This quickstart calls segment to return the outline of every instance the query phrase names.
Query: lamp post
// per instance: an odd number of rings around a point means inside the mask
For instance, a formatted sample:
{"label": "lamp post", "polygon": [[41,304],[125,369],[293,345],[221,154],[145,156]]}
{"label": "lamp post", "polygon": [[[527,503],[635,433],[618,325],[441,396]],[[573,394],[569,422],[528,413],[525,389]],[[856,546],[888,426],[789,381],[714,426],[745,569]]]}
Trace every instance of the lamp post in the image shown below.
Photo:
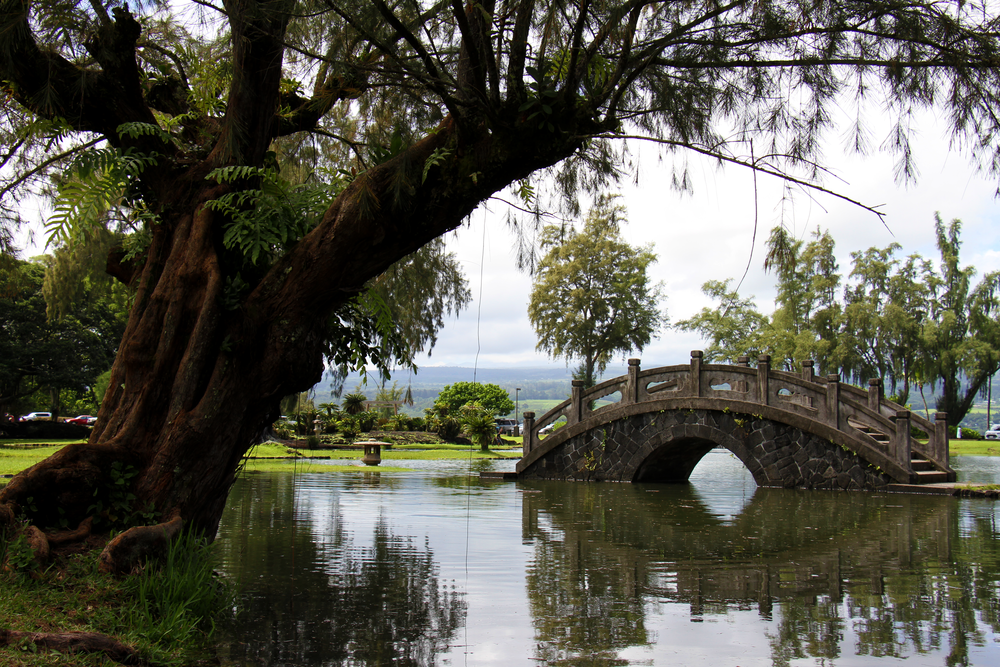
{"label": "lamp post", "polygon": [[514,435],[519,437],[520,433],[520,420],[521,418],[519,412],[519,392],[522,388],[516,388],[515,391],[515,428]]}

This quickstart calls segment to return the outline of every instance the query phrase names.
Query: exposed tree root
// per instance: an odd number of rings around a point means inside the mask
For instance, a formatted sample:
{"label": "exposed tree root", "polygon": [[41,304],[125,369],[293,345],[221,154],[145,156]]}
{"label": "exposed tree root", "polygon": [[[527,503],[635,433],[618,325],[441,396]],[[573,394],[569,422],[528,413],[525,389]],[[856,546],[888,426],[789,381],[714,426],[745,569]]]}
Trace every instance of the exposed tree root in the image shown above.
{"label": "exposed tree root", "polygon": [[169,542],[180,533],[184,523],[179,515],[168,521],[152,526],[139,526],[128,529],[109,541],[99,557],[99,570],[106,573],[125,574],[134,571],[150,556],[158,556],[164,553]]}
{"label": "exposed tree root", "polygon": [[150,664],[133,649],[120,642],[105,635],[87,632],[37,633],[0,629],[0,646],[7,646],[27,642],[41,649],[53,650],[62,653],[76,652],[103,653],[107,658],[124,665],[146,665]]}
{"label": "exposed tree root", "polygon": [[84,540],[90,536],[92,529],[94,517],[86,517],[79,525],[76,529],[56,532],[46,535],[48,542],[51,547],[58,547],[72,542],[76,542]]}
{"label": "exposed tree root", "polygon": [[48,540],[43,532],[35,526],[31,525],[24,529],[23,533],[27,541],[28,546],[33,550],[33,558],[38,566],[42,566],[48,561],[50,553],[50,548]]}

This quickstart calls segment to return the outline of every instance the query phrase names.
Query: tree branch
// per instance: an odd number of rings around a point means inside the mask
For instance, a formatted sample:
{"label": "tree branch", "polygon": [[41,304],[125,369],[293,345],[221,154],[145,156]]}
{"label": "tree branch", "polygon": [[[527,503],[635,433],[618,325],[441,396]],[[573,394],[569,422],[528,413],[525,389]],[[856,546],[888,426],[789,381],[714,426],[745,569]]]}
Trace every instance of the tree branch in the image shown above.
{"label": "tree branch", "polygon": [[[748,168],[756,172],[774,176],[784,181],[798,185],[806,189],[826,194],[842,200],[874,214],[885,224],[885,213],[877,210],[882,204],[871,206],[813,182],[798,178],[778,169],[762,166],[761,162],[767,158],[777,156],[773,154],[769,154],[748,162],[737,157],[718,152],[709,147],[698,146],[693,144],[639,135],[615,134],[600,134],[594,136],[611,139],[635,139],[690,150],[715,159]],[[814,163],[808,163],[812,166],[818,167],[826,171]]]}

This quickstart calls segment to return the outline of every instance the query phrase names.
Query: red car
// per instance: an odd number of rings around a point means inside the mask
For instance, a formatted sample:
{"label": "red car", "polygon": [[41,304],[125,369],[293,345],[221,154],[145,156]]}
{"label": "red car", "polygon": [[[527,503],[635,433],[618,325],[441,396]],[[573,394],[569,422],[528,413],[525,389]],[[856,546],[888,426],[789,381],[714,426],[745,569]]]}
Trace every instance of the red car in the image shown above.
{"label": "red car", "polygon": [[66,420],[66,423],[82,425],[88,426],[92,425],[96,422],[96,418],[89,415],[81,415],[74,418]]}

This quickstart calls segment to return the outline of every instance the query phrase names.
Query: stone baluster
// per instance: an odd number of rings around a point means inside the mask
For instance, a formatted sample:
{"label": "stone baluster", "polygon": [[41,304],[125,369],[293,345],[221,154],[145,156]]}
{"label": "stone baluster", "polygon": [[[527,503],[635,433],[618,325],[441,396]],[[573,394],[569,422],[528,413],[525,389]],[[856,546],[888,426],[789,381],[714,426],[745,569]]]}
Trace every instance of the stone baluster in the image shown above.
{"label": "stone baluster", "polygon": [[538,436],[535,430],[534,424],[535,420],[535,413],[532,411],[527,411],[523,413],[523,442],[522,446],[523,456],[527,456],[533,448],[538,443]]}
{"label": "stone baluster", "polygon": [[802,365],[801,376],[804,381],[811,382],[815,382],[814,367],[815,363],[814,360],[803,360]]}
{"label": "stone baluster", "polygon": [[759,403],[765,405],[769,405],[769,379],[771,355],[759,355],[758,360],[758,394],[757,398]]}
{"label": "stone baluster", "polygon": [[696,397],[701,396],[701,371],[703,352],[699,350],[692,350],[691,356],[688,395]]}
{"label": "stone baluster", "polygon": [[878,378],[873,378],[868,380],[868,408],[877,414],[880,413],[881,402],[883,397],[882,384],[882,380]]}
{"label": "stone baluster", "polygon": [[947,413],[945,412],[936,412],[934,421],[935,427],[933,436],[932,456],[939,462],[946,466],[950,465],[949,460],[948,437],[949,439]]}
{"label": "stone baluster", "polygon": [[827,424],[837,429],[840,429],[839,417],[840,415],[839,407],[840,389],[840,374],[832,374],[827,376],[826,381],[826,402],[824,418]]}
{"label": "stone baluster", "polygon": [[896,411],[895,418],[895,433],[893,439],[893,454],[895,461],[906,469],[910,469],[911,463],[911,413],[907,410]]}
{"label": "stone baluster", "polygon": [[623,393],[621,401],[622,404],[633,404],[640,401],[640,390],[638,377],[640,370],[640,359],[631,357],[628,361],[628,377],[625,391]]}
{"label": "stone baluster", "polygon": [[749,356],[744,355],[737,358],[736,365],[740,367],[749,367]]}
{"label": "stone baluster", "polygon": [[583,400],[584,380],[572,380],[572,398],[569,413],[567,416],[567,426],[579,423],[583,418]]}

